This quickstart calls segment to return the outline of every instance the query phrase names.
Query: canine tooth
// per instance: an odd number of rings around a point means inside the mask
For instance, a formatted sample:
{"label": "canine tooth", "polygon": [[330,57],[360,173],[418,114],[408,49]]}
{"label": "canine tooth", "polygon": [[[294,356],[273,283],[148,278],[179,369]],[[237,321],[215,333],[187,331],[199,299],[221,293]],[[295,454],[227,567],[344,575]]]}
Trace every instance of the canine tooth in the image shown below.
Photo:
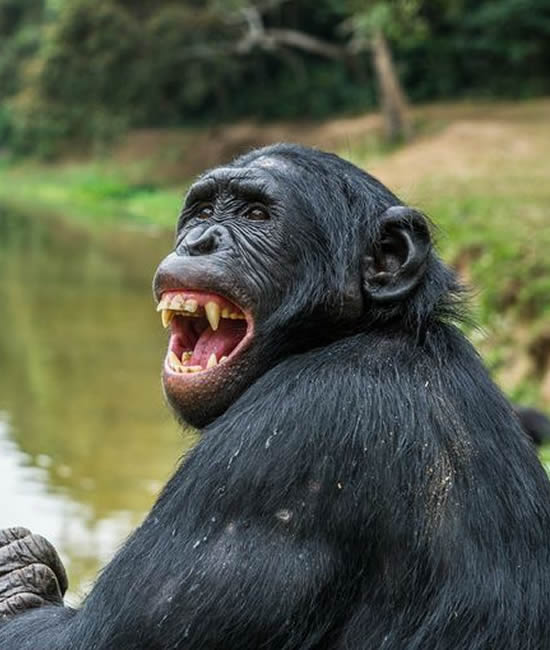
{"label": "canine tooth", "polygon": [[174,315],[174,312],[170,310],[166,309],[162,309],[161,313],[161,317],[162,323],[164,328],[168,328]]}
{"label": "canine tooth", "polygon": [[207,364],[206,368],[209,369],[217,365],[217,361],[216,354],[214,353],[212,353],[209,358]]}
{"label": "canine tooth", "polygon": [[222,356],[219,362],[221,365],[221,363],[225,363],[227,361],[228,357],[226,356]]}
{"label": "canine tooth", "polygon": [[212,330],[216,331],[218,329],[220,318],[220,309],[219,305],[215,302],[211,301],[205,305],[205,310],[207,319],[212,329]]}
{"label": "canine tooth", "polygon": [[187,299],[184,303],[183,308],[185,311],[195,313],[198,307],[198,301],[194,299]]}
{"label": "canine tooth", "polygon": [[192,356],[192,352],[190,351],[186,351],[182,353],[181,362],[184,363],[190,360]]}
{"label": "canine tooth", "polygon": [[177,370],[181,365],[180,361],[176,354],[171,350],[169,353],[168,360],[169,365],[174,369]]}

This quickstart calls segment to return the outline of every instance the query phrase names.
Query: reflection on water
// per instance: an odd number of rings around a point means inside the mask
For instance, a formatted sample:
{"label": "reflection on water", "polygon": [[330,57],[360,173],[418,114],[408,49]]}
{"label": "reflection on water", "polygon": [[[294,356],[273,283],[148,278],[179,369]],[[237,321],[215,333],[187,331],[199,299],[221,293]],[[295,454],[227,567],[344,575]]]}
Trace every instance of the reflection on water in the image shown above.
{"label": "reflection on water", "polygon": [[[67,599],[73,605],[84,592],[86,587],[83,581],[94,576],[97,564],[106,563],[114,552],[119,541],[124,538],[133,523],[130,511],[121,511],[94,521],[93,507],[73,501],[67,493],[61,490],[52,495],[48,482],[48,473],[45,468],[36,467],[31,457],[20,450],[9,436],[8,424],[0,413],[0,481],[1,489],[6,498],[2,500],[2,510],[0,517],[3,526],[15,523],[25,524],[54,542],[70,566],[71,572],[71,592]],[[53,462],[45,455],[34,460],[48,466]]]}
{"label": "reflection on water", "polygon": [[22,524],[48,537],[58,549],[68,569],[73,600],[84,592],[88,583],[150,507],[158,491],[193,438],[182,434],[164,406],[159,381],[159,371],[165,340],[151,299],[150,282],[155,266],[169,247],[170,237],[151,233],[122,232],[88,235],[49,220],[24,218],[0,208],[0,492],[1,496],[0,527]]}

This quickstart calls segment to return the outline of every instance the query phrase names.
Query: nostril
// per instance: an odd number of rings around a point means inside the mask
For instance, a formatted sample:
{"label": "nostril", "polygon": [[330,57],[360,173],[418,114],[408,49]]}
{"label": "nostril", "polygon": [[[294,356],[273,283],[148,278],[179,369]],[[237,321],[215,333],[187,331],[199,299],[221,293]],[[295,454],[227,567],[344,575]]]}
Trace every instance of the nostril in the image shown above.
{"label": "nostril", "polygon": [[204,235],[199,239],[192,244],[192,250],[198,253],[203,254],[212,252],[215,248],[215,239],[211,233]]}
{"label": "nostril", "polygon": [[189,255],[199,255],[208,254],[216,251],[218,247],[221,236],[217,227],[211,227],[204,230],[197,228],[192,230],[184,239],[183,243]]}

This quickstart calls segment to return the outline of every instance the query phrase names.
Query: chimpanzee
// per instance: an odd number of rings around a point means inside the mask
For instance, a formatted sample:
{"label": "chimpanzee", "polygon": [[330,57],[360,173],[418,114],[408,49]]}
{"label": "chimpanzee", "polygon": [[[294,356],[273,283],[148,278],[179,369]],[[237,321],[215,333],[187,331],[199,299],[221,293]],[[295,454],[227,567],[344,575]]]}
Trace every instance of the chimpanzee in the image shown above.
{"label": "chimpanzee", "polygon": [[191,188],[178,221],[174,251],[162,261],[154,279],[154,295],[170,338],[163,371],[164,391],[178,418],[202,428],[202,437],[164,489],[149,515],[103,572],[79,610],[62,607],[64,576],[50,546],[23,531],[6,533],[0,556],[6,562],[0,587],[5,612],[29,608],[0,624],[1,650],[113,649],[306,650],[543,650],[550,647],[550,483],[508,402],[491,381],[476,353],[457,327],[463,312],[460,287],[454,275],[433,252],[427,220],[366,173],[333,155],[284,143],[248,153],[228,165],[205,173]]}

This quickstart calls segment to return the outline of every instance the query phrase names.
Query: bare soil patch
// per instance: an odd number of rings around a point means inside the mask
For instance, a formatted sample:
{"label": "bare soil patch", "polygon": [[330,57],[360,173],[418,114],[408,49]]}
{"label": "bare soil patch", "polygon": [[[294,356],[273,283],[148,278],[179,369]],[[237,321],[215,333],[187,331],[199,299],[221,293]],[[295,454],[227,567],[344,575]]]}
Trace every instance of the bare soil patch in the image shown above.
{"label": "bare soil patch", "polygon": [[[525,128],[537,126],[550,115],[550,99],[525,103],[459,103],[419,106],[414,109],[414,120],[422,134],[413,143],[390,156],[373,170],[390,183],[406,186],[422,178],[433,169],[467,177],[486,170],[497,159],[505,155],[519,159],[528,157],[534,142]],[[382,140],[382,123],[379,113],[368,113],[358,116],[328,120],[323,122],[273,123],[266,124],[250,122],[219,126],[198,130],[176,129],[145,129],[132,131],[114,148],[114,159],[123,164],[149,161],[148,170],[151,180],[163,183],[180,183],[210,167],[218,165],[252,148],[283,141],[296,142],[347,155],[363,143],[366,150]],[[484,155],[479,155],[482,146]]]}

